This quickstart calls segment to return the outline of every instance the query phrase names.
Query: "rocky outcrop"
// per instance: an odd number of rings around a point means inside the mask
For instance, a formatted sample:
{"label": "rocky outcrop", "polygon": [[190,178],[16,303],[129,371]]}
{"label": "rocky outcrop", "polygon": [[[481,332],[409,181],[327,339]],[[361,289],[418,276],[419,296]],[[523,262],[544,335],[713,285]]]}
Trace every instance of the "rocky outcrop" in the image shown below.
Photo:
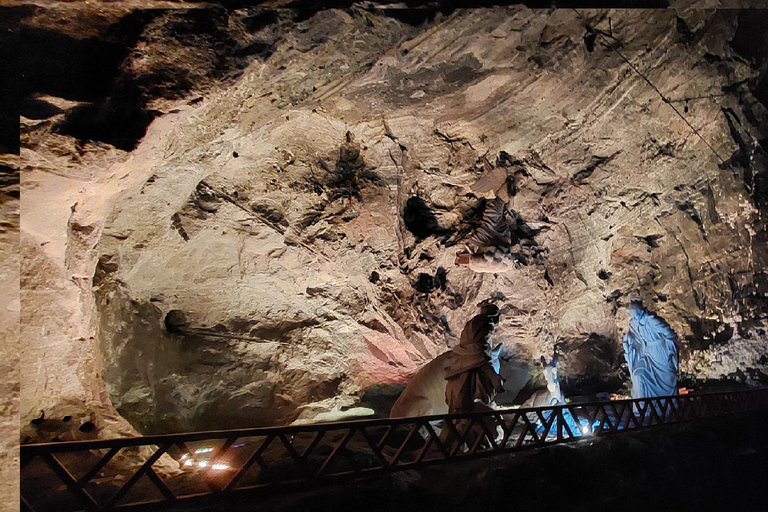
{"label": "rocky outcrop", "polygon": [[[750,36],[738,11],[543,11],[517,7],[455,11],[418,26],[357,7],[315,12],[307,18],[244,9],[224,14],[240,32],[209,30],[190,21],[168,36],[172,23],[148,22],[140,31],[135,51],[118,65],[123,81],[139,85],[142,109],[165,109],[131,154],[112,149],[116,139],[87,143],[111,169],[95,171],[83,193],[73,190],[68,204],[58,198],[65,224],[53,230],[40,213],[27,259],[47,268],[41,254],[56,255],[57,282],[69,281],[72,304],[86,304],[88,327],[67,340],[92,339],[76,361],[101,359],[104,369],[91,365],[91,378],[102,379],[117,410],[143,433],[286,423],[361,404],[385,414],[397,389],[423,364],[451,347],[479,301],[495,297],[504,317],[495,338],[504,344],[507,390],[497,401],[511,403],[536,369],[532,362],[559,342],[564,395],[621,391],[627,380],[619,341],[628,324],[627,299],[637,294],[681,335],[681,367],[687,379],[717,379],[730,374],[745,382],[765,381],[767,371],[764,197],[766,105],[761,102],[765,64],[740,41]],[[504,274],[478,274],[454,264],[454,256],[477,223],[497,177],[514,181],[513,208],[531,241],[527,262]],[[27,144],[32,158],[51,149],[43,140],[75,145],[72,131],[31,129]],[[200,101],[176,101],[196,88],[176,86],[180,67],[196,70],[189,83],[207,88]],[[59,285],[28,280],[34,318],[54,318],[42,309],[41,292]],[[223,68],[242,74],[234,82],[211,86]],[[57,247],[39,247],[45,229],[58,234]],[[38,346],[69,347],[48,331]],[[238,48],[253,48],[248,66],[237,60]],[[178,46],[213,48],[212,53],[182,51]],[[140,77],[161,77],[145,87]],[[42,184],[29,197],[44,198]]]}
{"label": "rocky outcrop", "polygon": [[0,404],[0,483],[0,490],[13,504],[19,492],[19,396],[20,392],[19,379],[20,375],[19,362],[19,316],[20,312],[19,291],[19,260],[18,249],[19,227],[19,190],[18,155],[0,154],[0,225],[0,286],[4,292],[0,295],[0,368],[2,374],[0,381],[0,390],[3,398]]}

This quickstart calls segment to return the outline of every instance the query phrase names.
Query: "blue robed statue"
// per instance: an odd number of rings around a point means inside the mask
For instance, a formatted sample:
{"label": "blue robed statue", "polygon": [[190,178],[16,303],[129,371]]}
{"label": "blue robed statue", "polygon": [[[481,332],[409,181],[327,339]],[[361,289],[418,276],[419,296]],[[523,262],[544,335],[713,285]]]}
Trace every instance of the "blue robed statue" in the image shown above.
{"label": "blue robed statue", "polygon": [[645,309],[641,299],[634,298],[629,301],[630,322],[629,331],[624,337],[623,344],[626,359],[632,381],[632,399],[677,395],[677,375],[679,367],[677,335],[663,319]]}

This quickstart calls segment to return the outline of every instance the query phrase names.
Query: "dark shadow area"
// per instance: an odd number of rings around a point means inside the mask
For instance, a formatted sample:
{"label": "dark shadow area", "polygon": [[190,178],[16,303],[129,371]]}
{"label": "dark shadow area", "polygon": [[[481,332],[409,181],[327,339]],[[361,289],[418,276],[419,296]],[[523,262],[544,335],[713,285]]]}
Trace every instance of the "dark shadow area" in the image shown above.
{"label": "dark shadow area", "polygon": [[[144,135],[149,124],[160,113],[146,106],[154,99],[182,99],[192,90],[204,91],[215,83],[235,79],[254,58],[266,59],[274,50],[275,38],[250,38],[243,41],[234,40],[232,20],[225,9],[215,6],[205,9],[173,10],[136,10],[124,16],[116,23],[101,30],[97,36],[82,39],[51,30],[27,27],[21,30],[22,52],[19,64],[23,77],[20,94],[25,98],[24,111],[31,119],[43,119],[59,113],[55,107],[33,98],[35,94],[46,94],[84,103],[68,112],[65,118],[54,127],[55,132],[85,140],[94,140],[109,143],[120,149],[132,150]],[[278,20],[276,12],[256,10],[255,14],[245,17],[245,25],[253,31],[261,30]],[[182,61],[171,56],[181,48],[195,47],[200,51]],[[136,46],[140,41],[146,43],[145,47]]]}
{"label": "dark shadow area", "polygon": [[405,387],[405,384],[376,384],[363,390],[361,393],[359,402],[356,406],[373,409],[376,413],[373,417],[389,417],[389,412],[397,399]]}
{"label": "dark shadow area", "polygon": [[93,101],[107,96],[118,73],[119,66],[128,53],[126,46],[95,38],[75,39],[67,35],[52,31],[33,28],[21,28],[21,40],[24,51],[20,53],[20,69],[24,78],[22,92],[25,97],[33,92],[43,93],[75,101]]}
{"label": "dark shadow area", "polygon": [[408,198],[402,215],[406,228],[415,236],[420,239],[433,235],[443,234],[447,231],[439,225],[437,218],[434,213],[424,200],[416,196]]}
{"label": "dark shadow area", "polygon": [[20,149],[19,138],[19,106],[21,81],[19,72],[20,34],[18,23],[21,17],[27,12],[23,9],[0,8],[0,153],[19,154]]}
{"label": "dark shadow area", "polygon": [[123,88],[115,90],[113,94],[106,99],[74,108],[62,121],[55,126],[54,131],[61,134],[73,136],[78,139],[103,141],[125,151],[131,151],[144,135],[148,126],[159,112],[145,109],[145,98],[137,87],[129,85]]}
{"label": "dark shadow area", "polygon": [[445,15],[450,14],[451,10],[447,9],[440,10],[436,9],[416,9],[388,8],[382,10],[383,14],[386,16],[396,19],[401,22],[409,25],[418,27],[426,23],[430,23],[434,21],[438,13],[442,12]]}
{"label": "dark shadow area", "polygon": [[[20,174],[19,170],[5,165],[0,165],[0,194],[4,194],[12,198],[19,199],[20,195],[19,184],[20,186]],[[0,222],[0,228],[2,228],[2,222]]]}
{"label": "dark shadow area", "polygon": [[416,291],[427,294],[432,292],[435,288],[433,276],[429,274],[425,273],[419,273],[416,282],[412,284],[413,287]]}
{"label": "dark shadow area", "polygon": [[62,113],[64,111],[58,107],[44,100],[28,96],[28,97],[22,99],[19,108],[21,116],[31,119],[40,120],[49,118]]}
{"label": "dark shadow area", "polygon": [[86,103],[72,109],[64,119],[53,128],[55,132],[86,140],[97,140],[111,144],[120,149],[131,150],[144,134],[155,113],[145,109],[146,99],[136,85],[130,83],[126,77],[121,78],[121,66],[147,23],[162,11],[136,11],[124,17],[117,23],[106,30],[103,36],[79,39],[54,31],[27,27],[20,30],[23,49],[19,63],[23,78],[21,93],[24,98],[21,105],[23,115],[33,119],[44,119],[62,112],[58,108],[33,96],[40,93]]}
{"label": "dark shadow area", "polygon": [[711,345],[724,344],[734,335],[734,328],[728,324],[722,324],[716,320],[704,318],[687,318],[686,320],[690,327],[692,334],[685,337],[690,350],[707,350]]}
{"label": "dark shadow area", "polygon": [[561,389],[565,397],[574,403],[590,401],[597,401],[599,397],[607,394],[620,392],[624,381],[617,375],[605,375],[603,376],[582,376],[569,378],[567,377],[561,377]]}
{"label": "dark shadow area", "polygon": [[759,67],[763,62],[766,57],[765,50],[768,46],[768,14],[768,10],[742,10],[738,16],[738,26],[730,45],[735,51],[752,62],[755,67]]}

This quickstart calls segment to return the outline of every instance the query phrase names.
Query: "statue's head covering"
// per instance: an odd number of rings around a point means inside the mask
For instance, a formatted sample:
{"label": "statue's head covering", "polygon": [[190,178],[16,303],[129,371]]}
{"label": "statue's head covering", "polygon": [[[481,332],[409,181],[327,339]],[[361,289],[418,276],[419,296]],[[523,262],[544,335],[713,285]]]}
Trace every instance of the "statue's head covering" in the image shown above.
{"label": "statue's head covering", "polygon": [[631,318],[639,319],[645,311],[642,297],[633,296],[628,299],[628,307],[630,314]]}
{"label": "statue's head covering", "polygon": [[501,319],[501,315],[498,307],[493,304],[486,304],[481,306],[480,313],[471,319],[465,326],[461,333],[459,345],[467,348],[477,346],[484,350],[488,348],[488,340]]}

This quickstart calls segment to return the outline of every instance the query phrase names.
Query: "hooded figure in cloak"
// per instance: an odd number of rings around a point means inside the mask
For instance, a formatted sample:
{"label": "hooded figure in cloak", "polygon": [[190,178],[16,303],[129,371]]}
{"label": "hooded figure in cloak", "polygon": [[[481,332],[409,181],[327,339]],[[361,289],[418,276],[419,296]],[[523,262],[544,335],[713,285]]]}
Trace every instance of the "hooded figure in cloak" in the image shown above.
{"label": "hooded figure in cloak", "polygon": [[679,367],[677,335],[664,320],[644,308],[640,298],[632,298],[629,303],[630,320],[629,331],[624,337],[623,344],[626,359],[632,381],[632,398],[647,398],[677,395],[677,374]]}
{"label": "hooded figure in cloak", "polygon": [[490,342],[493,333],[501,318],[499,308],[491,303],[481,307],[481,311],[466,324],[460,336],[460,344],[452,349],[452,360],[445,373],[446,383],[445,397],[450,413],[464,413],[490,408],[497,394],[503,391],[503,381],[498,372],[498,362],[494,363]]}

